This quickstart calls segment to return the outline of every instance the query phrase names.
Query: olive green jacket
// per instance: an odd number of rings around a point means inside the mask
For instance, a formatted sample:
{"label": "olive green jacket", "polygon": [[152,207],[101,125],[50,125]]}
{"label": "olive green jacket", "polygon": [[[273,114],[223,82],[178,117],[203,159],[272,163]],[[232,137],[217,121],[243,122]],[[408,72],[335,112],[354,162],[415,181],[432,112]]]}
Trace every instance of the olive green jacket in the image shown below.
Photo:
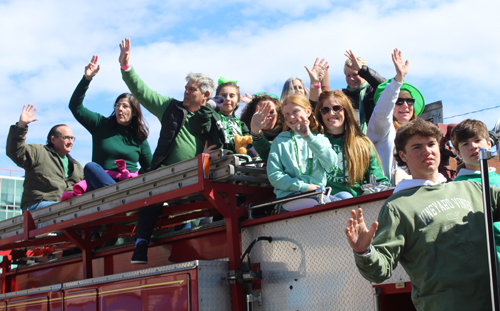
{"label": "olive green jacket", "polygon": [[20,207],[24,210],[26,206],[38,203],[42,201],[60,201],[62,195],[64,191],[72,191],[74,184],[84,179],[83,167],[68,154],[68,178],[65,177],[65,173],[62,162],[58,154],[50,147],[46,145],[36,144],[25,144],[26,135],[29,128],[22,128],[16,125],[12,125],[7,138],[6,153],[17,165],[25,170],[24,190]]}

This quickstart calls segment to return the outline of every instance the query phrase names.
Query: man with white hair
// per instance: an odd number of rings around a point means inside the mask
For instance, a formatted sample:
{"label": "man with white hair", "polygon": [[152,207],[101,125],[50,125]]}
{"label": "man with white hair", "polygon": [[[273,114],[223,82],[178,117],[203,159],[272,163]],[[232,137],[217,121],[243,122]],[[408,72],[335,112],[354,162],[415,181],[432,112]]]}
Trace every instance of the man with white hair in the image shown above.
{"label": "man with white hair", "polygon": [[[185,126],[185,121],[194,115],[193,113],[206,103],[212,97],[215,87],[213,80],[206,75],[198,73],[191,73],[187,75],[183,102],[175,99],[161,95],[147,87],[129,64],[131,47],[130,41],[127,37],[120,46],[121,51],[119,59],[121,67],[122,77],[130,91],[139,102],[149,111],[159,119],[162,125],[157,147],[154,153],[151,165],[152,170],[192,158],[203,151],[204,143],[192,135]],[[147,264],[147,247],[152,233],[162,209],[162,204],[142,209],[139,213],[138,222],[136,230],[136,247],[131,262],[138,264]]]}

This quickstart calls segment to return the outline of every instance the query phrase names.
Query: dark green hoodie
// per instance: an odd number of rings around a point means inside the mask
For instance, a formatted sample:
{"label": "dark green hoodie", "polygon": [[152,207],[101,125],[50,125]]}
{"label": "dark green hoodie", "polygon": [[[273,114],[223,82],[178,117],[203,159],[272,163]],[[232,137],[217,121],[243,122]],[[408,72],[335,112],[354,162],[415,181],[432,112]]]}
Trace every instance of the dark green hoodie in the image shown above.
{"label": "dark green hoodie", "polygon": [[195,112],[193,116],[186,121],[185,125],[191,134],[203,141],[208,141],[208,146],[216,144],[216,149],[225,149],[232,153],[236,153],[234,142],[234,135],[237,134],[244,136],[249,135],[249,130],[245,123],[242,122],[237,118],[231,115],[225,116],[221,113],[216,111],[208,106],[201,106],[200,109]]}

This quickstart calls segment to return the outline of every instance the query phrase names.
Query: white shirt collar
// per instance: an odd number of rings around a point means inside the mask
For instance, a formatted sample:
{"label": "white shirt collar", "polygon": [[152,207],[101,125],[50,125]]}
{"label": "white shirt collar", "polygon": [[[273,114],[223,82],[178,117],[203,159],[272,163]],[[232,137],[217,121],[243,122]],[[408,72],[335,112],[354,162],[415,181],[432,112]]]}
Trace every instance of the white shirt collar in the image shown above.
{"label": "white shirt collar", "polygon": [[447,182],[447,179],[441,174],[439,174],[438,179],[434,182],[424,179],[407,179],[401,180],[395,188],[393,193],[403,190],[415,187],[424,186],[429,186],[436,185]]}

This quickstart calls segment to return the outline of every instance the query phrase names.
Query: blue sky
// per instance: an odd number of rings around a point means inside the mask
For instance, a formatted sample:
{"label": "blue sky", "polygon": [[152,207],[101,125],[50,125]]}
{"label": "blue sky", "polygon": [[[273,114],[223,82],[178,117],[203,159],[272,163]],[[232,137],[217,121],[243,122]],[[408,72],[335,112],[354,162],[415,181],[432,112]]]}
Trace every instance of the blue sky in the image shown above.
{"label": "blue sky", "polygon": [[[495,73],[500,72],[500,41],[498,37],[499,23],[495,22],[500,11],[500,1],[407,1],[404,6],[395,0],[365,1],[242,0],[234,1],[193,0],[187,3],[178,1],[0,1],[0,27],[3,31],[0,43],[0,84],[3,96],[0,106],[0,140],[5,142],[9,126],[17,122],[23,105],[30,103],[35,105],[39,121],[30,125],[27,143],[44,143],[50,126],[59,123],[68,123],[77,139],[71,154],[83,164],[91,161],[91,138],[84,128],[76,122],[67,107],[71,95],[92,55],[99,55],[101,70],[92,82],[84,104],[90,109],[106,116],[110,114],[116,96],[128,90],[121,79],[118,61],[119,44],[125,36],[132,40],[131,64],[149,87],[166,96],[182,99],[186,73],[204,72],[215,80],[221,76],[238,80],[242,91],[252,94],[261,91],[280,94],[283,83],[288,77],[297,76],[309,83],[304,65],[311,67],[316,57],[325,57],[330,63],[331,88],[340,89],[346,86],[343,73],[344,53],[347,48],[367,60],[370,66],[388,79],[395,75],[390,55],[394,48],[402,49],[404,58],[410,60],[410,71],[405,80],[420,89],[428,103],[442,99],[446,117],[500,105]],[[468,117],[482,120],[491,129],[500,115],[500,107],[484,112],[446,119],[444,123],[457,123]],[[160,127],[159,120],[146,112],[150,128],[149,142],[154,152]],[[6,155],[3,143],[0,158],[0,168],[18,168]]]}

